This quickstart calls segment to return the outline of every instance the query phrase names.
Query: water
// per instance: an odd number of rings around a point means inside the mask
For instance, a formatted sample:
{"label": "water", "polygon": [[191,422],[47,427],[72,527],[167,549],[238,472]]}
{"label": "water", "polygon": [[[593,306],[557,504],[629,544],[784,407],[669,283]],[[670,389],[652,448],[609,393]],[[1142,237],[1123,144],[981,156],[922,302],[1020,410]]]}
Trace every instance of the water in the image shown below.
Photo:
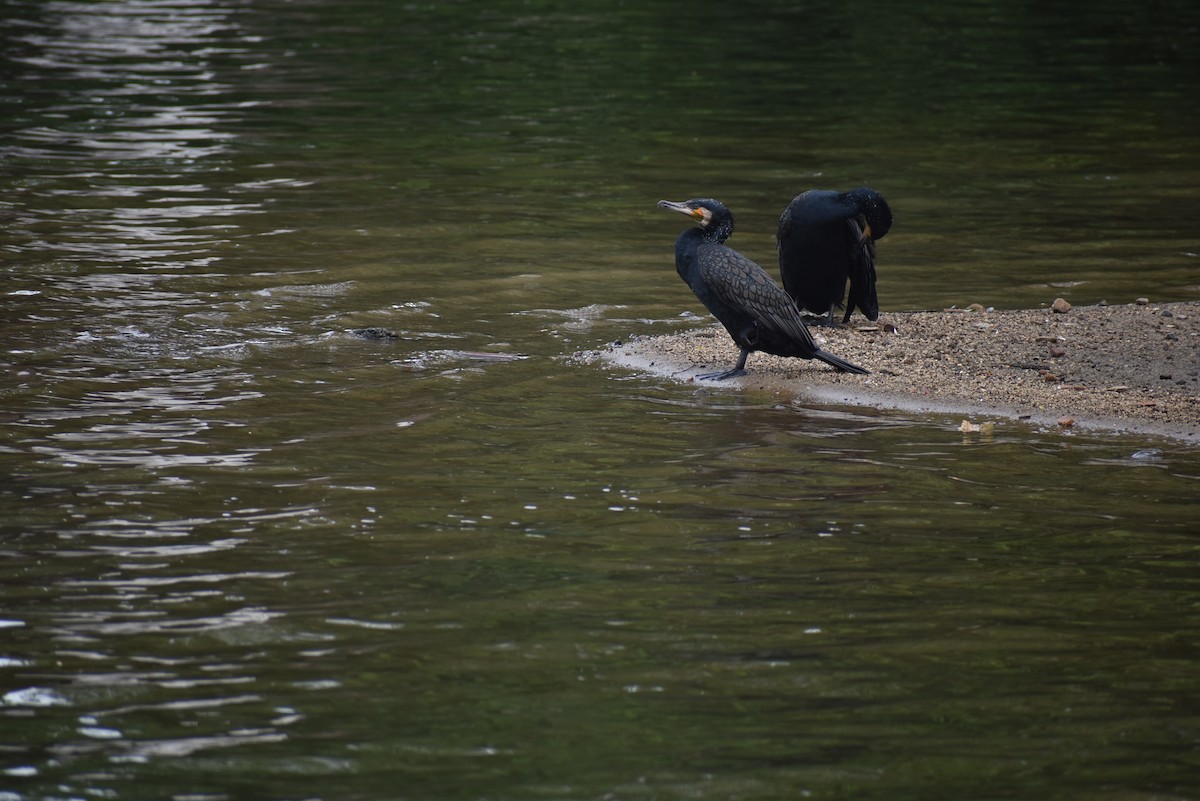
{"label": "water", "polygon": [[[872,184],[890,199],[897,223],[879,249],[883,310],[1073,302],[1197,299],[1198,114],[1192,97],[1200,19],[1190,3],[1074,8],[1000,3],[698,8],[512,2],[487,5],[174,0],[2,2],[1,174],[3,437],[0,441],[0,798],[440,798],[1198,799],[1196,519],[1200,457],[1182,443],[1099,433],[1065,435],[1002,421],[994,437],[960,434],[957,419],[807,404],[751,391],[694,387],[570,361],[575,350],[705,323],[669,261],[679,222],[654,208],[657,199],[718,195],[738,214],[737,247],[769,265],[777,211],[802,188]],[[346,331],[373,326],[396,332],[394,340],[359,340]]]}

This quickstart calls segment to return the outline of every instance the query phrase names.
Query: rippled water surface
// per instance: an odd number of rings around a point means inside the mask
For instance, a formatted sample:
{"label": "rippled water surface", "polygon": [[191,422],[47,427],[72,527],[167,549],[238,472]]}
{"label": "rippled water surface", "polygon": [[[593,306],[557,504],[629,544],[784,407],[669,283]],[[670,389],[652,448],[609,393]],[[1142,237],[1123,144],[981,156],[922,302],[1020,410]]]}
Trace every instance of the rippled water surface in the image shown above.
{"label": "rippled water surface", "polygon": [[680,222],[655,209],[657,199],[718,195],[738,213],[737,247],[769,266],[776,214],[801,189],[872,184],[890,199],[897,223],[878,248],[883,311],[982,303],[995,306],[1200,299],[1197,13],[1193,5],[958,3],[695,7],[666,4],[287,2],[280,0],[0,0],[0,371],[0,800],[85,799],[1200,799],[1199,455],[1192,445],[1146,437],[1053,432],[1001,420],[994,436],[962,435],[957,419],[815,405],[753,391],[692,386],[571,361],[576,350],[706,323],[670,261]]}

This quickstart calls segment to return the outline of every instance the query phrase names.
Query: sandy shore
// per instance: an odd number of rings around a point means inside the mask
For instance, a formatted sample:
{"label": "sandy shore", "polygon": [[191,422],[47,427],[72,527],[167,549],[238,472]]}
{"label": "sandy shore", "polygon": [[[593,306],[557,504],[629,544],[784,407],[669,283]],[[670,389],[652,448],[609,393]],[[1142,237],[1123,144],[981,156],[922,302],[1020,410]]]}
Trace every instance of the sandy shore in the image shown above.
{"label": "sandy shore", "polygon": [[[778,391],[814,401],[962,415],[966,418],[1013,418],[1070,430],[1087,428],[1142,432],[1200,443],[1200,303],[1139,303],[1133,304],[1004,311],[982,309],[884,313],[876,324],[861,319],[845,328],[809,327],[822,348],[872,371],[866,376],[839,374],[820,362],[751,354],[747,376],[713,384]],[[640,337],[580,356],[691,383],[697,373],[733,366],[738,351],[723,328],[714,326],[658,337]]]}

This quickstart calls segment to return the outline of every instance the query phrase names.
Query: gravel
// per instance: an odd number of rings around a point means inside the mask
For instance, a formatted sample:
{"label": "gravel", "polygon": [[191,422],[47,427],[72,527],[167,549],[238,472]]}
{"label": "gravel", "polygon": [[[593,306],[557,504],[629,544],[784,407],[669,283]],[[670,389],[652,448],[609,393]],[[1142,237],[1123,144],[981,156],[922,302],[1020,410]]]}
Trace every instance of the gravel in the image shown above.
{"label": "gravel", "polygon": [[[843,375],[814,360],[786,359],[760,353],[750,355],[747,376],[709,384],[770,390],[816,401],[967,415],[1023,419],[1063,429],[1092,428],[1157,434],[1200,443],[1200,302],[1151,303],[1141,298],[1129,305],[1074,306],[1059,298],[1041,310],[956,309],[883,314],[877,323],[858,322],[842,328],[809,327],[824,349],[872,371],[868,376]],[[739,352],[722,327],[717,325],[663,336],[638,336],[579,357],[693,382],[697,372],[732,366]]]}

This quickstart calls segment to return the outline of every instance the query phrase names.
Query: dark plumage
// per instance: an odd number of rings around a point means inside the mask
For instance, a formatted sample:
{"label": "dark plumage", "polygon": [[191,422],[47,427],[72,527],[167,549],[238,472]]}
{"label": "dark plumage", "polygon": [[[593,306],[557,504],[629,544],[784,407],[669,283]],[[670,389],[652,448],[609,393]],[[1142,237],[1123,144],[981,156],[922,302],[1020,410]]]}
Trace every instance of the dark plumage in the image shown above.
{"label": "dark plumage", "polygon": [[892,225],[892,214],[884,198],[872,189],[863,187],[842,193],[824,190],[809,190],[795,197],[780,216],[777,238],[780,272],[785,290],[802,310],[828,316],[825,324],[834,325],[834,309],[842,306],[849,278],[850,289],[842,323],[846,324],[857,306],[870,321],[878,318],[874,241],[883,237]]}
{"label": "dark plumage", "polygon": [[843,372],[863,374],[869,372],[821,349],[813,341],[794,302],[767,274],[759,265],[723,244],[734,230],[733,214],[720,201],[704,198],[680,202],[660,201],[657,206],[686,214],[700,226],[686,230],[676,240],[675,255],[677,272],[713,315],[722,323],[742,352],[731,370],[697,376],[702,379],[723,379],[744,374],[747,356],[755,350],[781,356],[820,360]]}

